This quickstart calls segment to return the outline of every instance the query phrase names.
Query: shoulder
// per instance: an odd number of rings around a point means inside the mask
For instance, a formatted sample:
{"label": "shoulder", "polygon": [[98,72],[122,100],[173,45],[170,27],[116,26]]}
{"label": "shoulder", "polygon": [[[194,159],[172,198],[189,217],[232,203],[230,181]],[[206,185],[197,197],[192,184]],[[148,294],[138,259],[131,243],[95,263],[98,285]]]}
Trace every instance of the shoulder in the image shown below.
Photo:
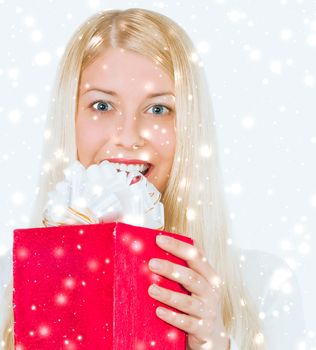
{"label": "shoulder", "polygon": [[301,294],[299,283],[295,272],[287,263],[284,259],[272,253],[255,249],[245,249],[239,248],[236,250],[239,257],[240,267],[245,284],[248,286],[250,291],[256,291],[256,295],[261,294],[262,298],[264,296],[273,295],[276,297],[281,294],[283,299],[286,296],[297,296]]}
{"label": "shoulder", "polygon": [[303,336],[305,325],[301,290],[296,273],[287,263],[284,259],[272,253],[254,249],[245,249],[237,248],[236,252],[239,259],[243,279],[245,286],[256,305],[259,313],[259,317],[262,321],[267,345],[269,350],[284,348],[291,349],[296,349],[299,343],[303,340]]}
{"label": "shoulder", "polygon": [[236,251],[239,256],[239,262],[244,280],[248,281],[248,285],[266,286],[267,288],[278,289],[283,284],[291,278],[295,277],[295,273],[282,258],[272,253],[255,249],[247,249],[237,248]]}

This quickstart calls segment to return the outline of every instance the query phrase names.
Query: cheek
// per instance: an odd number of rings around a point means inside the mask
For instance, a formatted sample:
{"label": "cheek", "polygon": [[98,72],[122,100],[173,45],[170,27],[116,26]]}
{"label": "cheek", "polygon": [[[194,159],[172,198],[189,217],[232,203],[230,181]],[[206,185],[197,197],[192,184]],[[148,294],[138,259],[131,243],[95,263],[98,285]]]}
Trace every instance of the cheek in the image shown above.
{"label": "cheek", "polygon": [[83,122],[79,119],[79,120],[76,124],[76,135],[78,148],[83,149],[87,147],[89,147],[90,144],[92,144],[94,139],[93,136],[95,134],[94,130],[90,126]]}
{"label": "cheek", "polygon": [[78,117],[76,124],[76,137],[78,153],[79,159],[85,160],[90,160],[89,157],[91,158],[97,151],[102,144],[104,144],[109,136],[104,129],[100,127],[99,123],[93,120],[91,121],[87,121],[83,118]]}
{"label": "cheek", "polygon": [[155,144],[160,156],[160,158],[170,161],[172,161],[174,156],[176,143],[176,136],[175,132],[173,128],[161,128],[154,136]]}

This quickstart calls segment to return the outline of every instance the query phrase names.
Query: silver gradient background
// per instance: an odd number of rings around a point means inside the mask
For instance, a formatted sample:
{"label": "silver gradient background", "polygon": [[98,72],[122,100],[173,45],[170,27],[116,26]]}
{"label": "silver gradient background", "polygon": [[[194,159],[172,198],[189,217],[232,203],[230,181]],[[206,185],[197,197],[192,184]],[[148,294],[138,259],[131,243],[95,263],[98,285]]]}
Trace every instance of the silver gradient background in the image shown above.
{"label": "silver gradient background", "polygon": [[274,253],[286,260],[295,271],[301,285],[305,312],[308,349],[315,349],[316,337],[315,299],[316,291],[315,273],[316,185],[315,152],[316,148],[316,3],[312,0],[268,0],[254,1],[246,0],[155,1],[101,1],[97,0],[65,1],[18,1],[0,0],[0,37],[1,45],[0,68],[0,168],[1,172],[0,199],[0,255],[5,255],[12,243],[12,228],[26,227],[34,195],[39,167],[39,159],[50,92],[62,50],[74,31],[88,16],[101,9],[114,8],[144,7],[168,15],[183,27],[194,41],[206,71],[213,103],[219,141],[219,149],[227,199],[232,219],[233,233],[233,243],[248,249],[259,249]]}

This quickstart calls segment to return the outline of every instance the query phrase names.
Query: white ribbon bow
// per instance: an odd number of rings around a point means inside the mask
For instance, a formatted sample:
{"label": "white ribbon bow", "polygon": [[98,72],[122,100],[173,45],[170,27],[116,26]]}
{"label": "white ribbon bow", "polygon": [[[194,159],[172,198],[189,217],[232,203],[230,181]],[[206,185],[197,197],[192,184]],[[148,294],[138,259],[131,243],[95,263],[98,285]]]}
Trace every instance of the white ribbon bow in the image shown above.
{"label": "white ribbon bow", "polygon": [[118,172],[114,165],[110,162],[105,160],[98,165],[94,164],[86,168],[77,160],[64,170],[65,178],[63,181],[57,183],[55,189],[47,194],[49,199],[44,209],[43,214],[43,225],[48,226],[73,225],[80,224],[94,224],[104,222],[120,221],[128,224],[161,230],[164,228],[164,208],[162,203],[160,202],[161,194],[154,185],[150,183],[144,175],[137,171],[128,172],[124,171]]}

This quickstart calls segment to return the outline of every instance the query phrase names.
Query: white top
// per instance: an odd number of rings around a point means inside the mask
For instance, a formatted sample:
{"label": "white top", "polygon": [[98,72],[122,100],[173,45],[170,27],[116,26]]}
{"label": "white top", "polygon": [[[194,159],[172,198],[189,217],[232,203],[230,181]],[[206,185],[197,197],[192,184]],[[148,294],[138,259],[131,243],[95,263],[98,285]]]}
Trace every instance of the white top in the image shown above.
{"label": "white top", "polygon": [[[273,254],[257,250],[248,250],[236,248],[240,258],[242,273],[245,283],[259,310],[259,314],[264,326],[264,337],[266,346],[266,350],[278,350],[282,349],[291,350],[299,349],[298,344],[305,338],[303,333],[305,326],[300,288],[294,273],[282,259]],[[5,288],[12,275],[12,257],[0,257],[0,339],[3,333],[4,323],[8,310],[8,300],[5,299]],[[233,338],[231,338],[231,350],[243,350],[238,347]]]}
{"label": "white top", "polygon": [[[284,260],[274,254],[258,250],[249,250],[237,248],[237,250],[240,254],[241,270],[245,284],[248,288],[250,294],[258,307],[259,316],[263,324],[263,331],[265,346],[266,350],[296,350],[301,348],[299,345],[304,339],[305,324],[301,292],[299,284],[294,272],[287,264]],[[232,338],[231,339],[231,350],[241,350]]]}

